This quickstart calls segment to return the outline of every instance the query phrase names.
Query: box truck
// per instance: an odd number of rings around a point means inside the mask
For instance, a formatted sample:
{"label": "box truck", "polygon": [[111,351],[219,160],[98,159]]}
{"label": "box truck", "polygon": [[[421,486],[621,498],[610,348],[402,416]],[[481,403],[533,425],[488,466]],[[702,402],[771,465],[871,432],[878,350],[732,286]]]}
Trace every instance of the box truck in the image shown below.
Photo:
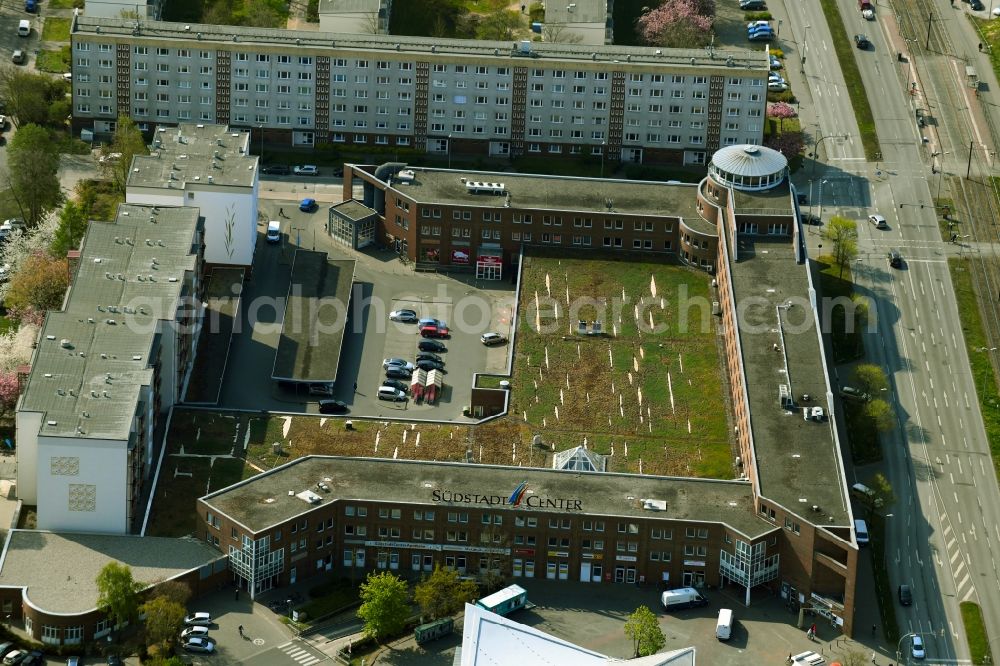
{"label": "box truck", "polygon": [[721,641],[726,641],[731,638],[734,621],[733,610],[724,608],[720,609],[717,621],[716,634],[717,639]]}
{"label": "box truck", "polygon": [[706,605],[708,602],[696,589],[688,587],[663,592],[661,598],[661,602],[665,610],[674,610]]}

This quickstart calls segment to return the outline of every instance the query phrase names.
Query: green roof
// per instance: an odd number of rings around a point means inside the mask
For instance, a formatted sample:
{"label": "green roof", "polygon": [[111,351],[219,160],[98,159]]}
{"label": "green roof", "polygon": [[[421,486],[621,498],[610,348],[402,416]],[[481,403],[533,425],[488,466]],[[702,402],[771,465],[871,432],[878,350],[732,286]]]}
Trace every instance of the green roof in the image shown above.
{"label": "green roof", "polygon": [[122,203],[115,222],[90,222],[74,278],[63,311],[48,313],[32,362],[32,369],[18,410],[45,414],[39,435],[121,440],[128,439],[142,386],[150,384],[157,346],[158,320],[173,321],[196,268],[195,243],[200,218],[198,209],[142,206]]}

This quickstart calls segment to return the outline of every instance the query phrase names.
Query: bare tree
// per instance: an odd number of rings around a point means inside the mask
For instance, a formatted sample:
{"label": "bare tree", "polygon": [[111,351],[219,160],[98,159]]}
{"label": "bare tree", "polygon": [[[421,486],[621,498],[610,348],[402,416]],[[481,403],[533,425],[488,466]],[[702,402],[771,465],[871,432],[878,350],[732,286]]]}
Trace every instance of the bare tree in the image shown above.
{"label": "bare tree", "polygon": [[572,31],[567,24],[557,23],[546,23],[543,27],[542,37],[545,42],[554,42],[572,44],[579,44],[583,39],[581,35]]}
{"label": "bare tree", "polygon": [[373,12],[369,13],[366,13],[361,20],[361,28],[360,32],[363,34],[371,34],[375,35],[383,33],[381,27],[382,22],[378,12]]}

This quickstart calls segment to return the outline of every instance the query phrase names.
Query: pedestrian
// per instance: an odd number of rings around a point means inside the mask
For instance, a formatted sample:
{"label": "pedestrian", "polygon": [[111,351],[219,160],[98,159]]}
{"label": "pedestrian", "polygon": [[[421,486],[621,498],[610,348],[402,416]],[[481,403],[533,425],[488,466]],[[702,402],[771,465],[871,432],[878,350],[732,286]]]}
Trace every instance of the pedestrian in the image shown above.
{"label": "pedestrian", "polygon": [[876,624],[873,623],[871,630],[873,638],[876,634]]}
{"label": "pedestrian", "polygon": [[354,387],[354,392],[357,393],[358,387],[358,386],[357,382],[354,382],[353,389]]}
{"label": "pedestrian", "polygon": [[788,656],[786,659],[786,663],[791,664],[792,662],[792,656],[791,651],[788,655]]}
{"label": "pedestrian", "polygon": [[876,664],[876,654],[874,651],[872,655],[871,662],[872,664]]}
{"label": "pedestrian", "polygon": [[236,589],[235,587],[235,600],[237,601],[239,600],[240,590],[238,586]]}
{"label": "pedestrian", "polygon": [[239,634],[241,638],[244,638],[244,629],[243,625],[239,625],[238,630]]}
{"label": "pedestrian", "polygon": [[283,209],[283,207],[279,208],[279,217],[280,217],[284,218],[285,216]]}
{"label": "pedestrian", "polygon": [[983,44],[980,42],[978,45],[979,51],[982,52],[983,48]]}

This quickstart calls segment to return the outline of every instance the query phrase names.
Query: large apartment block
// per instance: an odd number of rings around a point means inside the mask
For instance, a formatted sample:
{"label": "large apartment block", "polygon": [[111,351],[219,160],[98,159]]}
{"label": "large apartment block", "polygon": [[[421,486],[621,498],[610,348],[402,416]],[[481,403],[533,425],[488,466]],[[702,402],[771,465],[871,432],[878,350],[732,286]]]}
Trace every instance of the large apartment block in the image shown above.
{"label": "large apartment block", "polygon": [[769,65],[766,51],[677,50],[618,46],[470,41],[383,35],[359,35],[96,18],[76,16],[72,26],[74,127],[104,134],[112,131],[118,115],[130,116],[148,130],[155,125],[192,122],[225,124],[264,132],[268,140],[303,147],[332,143],[414,148],[440,154],[488,154],[492,156],[586,154],[637,163],[650,161],[701,164],[720,146],[761,143]]}

